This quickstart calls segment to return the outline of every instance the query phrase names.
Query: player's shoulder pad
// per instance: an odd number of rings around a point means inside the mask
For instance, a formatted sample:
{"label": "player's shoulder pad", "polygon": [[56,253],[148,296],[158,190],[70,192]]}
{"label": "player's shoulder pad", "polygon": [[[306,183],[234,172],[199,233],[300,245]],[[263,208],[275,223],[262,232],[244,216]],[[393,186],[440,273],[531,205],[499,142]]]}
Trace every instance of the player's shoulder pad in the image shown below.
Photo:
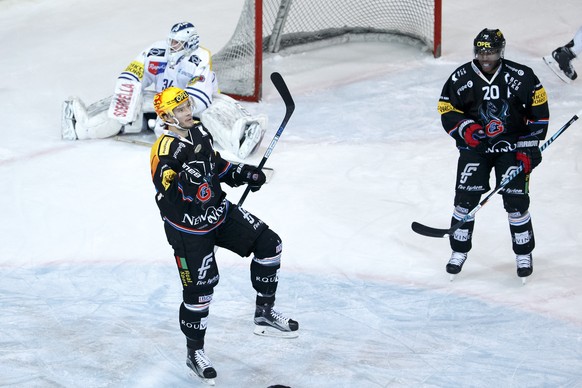
{"label": "player's shoulder pad", "polygon": [[211,64],[211,55],[210,51],[202,47],[200,47],[197,49],[189,56],[188,61],[193,63],[197,66],[207,66]]}
{"label": "player's shoulder pad", "polygon": [[159,57],[164,58],[167,50],[167,45],[165,41],[157,41],[151,45],[145,50],[144,51],[144,55],[147,57]]}
{"label": "player's shoulder pad", "polygon": [[503,59],[503,65],[507,72],[513,76],[520,78],[529,77],[534,74],[533,70],[529,67],[525,65],[509,60]]}
{"label": "player's shoulder pad", "polygon": [[154,154],[158,156],[167,156],[173,153],[173,149],[177,146],[174,144],[177,138],[166,134],[162,134],[154,143],[151,150],[152,155]]}
{"label": "player's shoulder pad", "polygon": [[460,81],[460,82],[464,82],[464,78],[465,79],[469,77],[469,71],[471,67],[471,62],[468,62],[458,67],[450,76],[450,81],[454,84],[455,84]]}

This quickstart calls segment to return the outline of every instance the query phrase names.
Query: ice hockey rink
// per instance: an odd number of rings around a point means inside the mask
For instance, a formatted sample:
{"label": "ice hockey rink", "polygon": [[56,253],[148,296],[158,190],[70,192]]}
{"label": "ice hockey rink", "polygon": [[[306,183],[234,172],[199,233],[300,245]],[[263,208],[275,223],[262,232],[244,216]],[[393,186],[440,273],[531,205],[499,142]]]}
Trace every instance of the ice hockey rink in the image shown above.
{"label": "ice hockey rink", "polygon": [[[516,273],[506,214],[497,195],[478,212],[473,248],[462,272],[452,283],[444,269],[451,252],[447,240],[419,236],[410,229],[412,220],[440,228],[449,227],[457,150],[440,125],[436,104],[443,83],[457,66],[471,59],[473,38],[483,28],[501,28],[507,40],[506,58],[532,66],[548,91],[551,113],[550,136],[582,108],[582,79],[566,85],[548,69],[540,58],[571,39],[581,23],[582,1],[491,1],[483,3],[449,0],[443,5],[443,43],[441,59],[399,40],[388,43],[352,43],[266,59],[264,101],[245,105],[250,111],[269,115],[269,129],[261,150],[251,161],[258,162],[283,117],[284,105],[267,78],[272,70],[282,73],[295,100],[296,110],[267,164],[276,171],[272,181],[245,200],[245,208],[264,219],[285,241],[277,308],[300,322],[300,337],[290,341],[253,335],[254,292],[249,282],[249,261],[221,249],[217,254],[221,277],[211,308],[205,348],[217,371],[216,387],[266,387],[278,384],[293,387],[582,387],[582,209],[580,195],[582,188],[582,120],[574,124],[544,152],[544,161],[531,176],[531,209],[536,236],[533,274],[523,286]],[[182,287],[155,203],[147,148],[110,139],[69,142],[60,140],[60,108],[63,100],[73,94],[90,103],[111,94],[118,73],[149,43],[164,38],[174,22],[189,20],[198,26],[202,44],[216,53],[231,37],[243,0],[184,1],[0,0],[2,142],[0,153],[0,387],[191,387],[203,384],[187,375],[185,342],[177,321]],[[228,189],[230,201],[237,202],[243,189]],[[582,60],[576,59],[573,64],[581,74]]]}

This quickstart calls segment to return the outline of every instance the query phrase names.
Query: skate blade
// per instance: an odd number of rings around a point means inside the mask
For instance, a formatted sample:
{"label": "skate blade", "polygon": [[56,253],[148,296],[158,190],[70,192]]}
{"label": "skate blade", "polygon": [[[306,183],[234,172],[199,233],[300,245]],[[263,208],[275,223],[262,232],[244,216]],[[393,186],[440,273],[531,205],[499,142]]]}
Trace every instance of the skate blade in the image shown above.
{"label": "skate blade", "polygon": [[194,379],[196,379],[202,382],[207,385],[214,386],[215,386],[215,379],[213,378],[205,378],[198,375],[198,374],[191,370],[189,370],[189,375]]}
{"label": "skate blade", "polygon": [[527,277],[523,277],[521,278],[522,282],[522,285],[526,285],[527,281]]}
{"label": "skate blade", "polygon": [[564,82],[569,84],[573,81],[569,78],[568,78],[560,68],[558,64],[553,58],[551,55],[547,55],[549,56],[544,56],[543,59],[547,66]]}
{"label": "skate blade", "polygon": [[298,331],[282,331],[272,327],[268,326],[255,325],[254,334],[262,336],[282,338],[298,338]]}
{"label": "skate blade", "polygon": [[450,282],[453,282],[455,279],[457,275],[455,274],[450,274],[449,279]]}

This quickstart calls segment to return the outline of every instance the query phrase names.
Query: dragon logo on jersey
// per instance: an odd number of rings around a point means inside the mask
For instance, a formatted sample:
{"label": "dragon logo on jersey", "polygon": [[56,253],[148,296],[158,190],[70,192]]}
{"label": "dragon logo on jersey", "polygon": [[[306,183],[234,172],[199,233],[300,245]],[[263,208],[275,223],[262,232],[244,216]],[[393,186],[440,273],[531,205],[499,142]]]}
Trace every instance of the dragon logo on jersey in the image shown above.
{"label": "dragon logo on jersey", "polygon": [[148,72],[153,75],[155,75],[160,74],[164,72],[167,64],[166,62],[150,62],[148,65]]}
{"label": "dragon logo on jersey", "polygon": [[505,132],[505,121],[508,116],[509,107],[507,101],[503,100],[496,100],[501,102],[501,107],[496,106],[492,101],[487,101],[484,106],[482,105],[479,109],[479,113],[481,122],[485,123],[485,130],[488,137],[493,138]]}

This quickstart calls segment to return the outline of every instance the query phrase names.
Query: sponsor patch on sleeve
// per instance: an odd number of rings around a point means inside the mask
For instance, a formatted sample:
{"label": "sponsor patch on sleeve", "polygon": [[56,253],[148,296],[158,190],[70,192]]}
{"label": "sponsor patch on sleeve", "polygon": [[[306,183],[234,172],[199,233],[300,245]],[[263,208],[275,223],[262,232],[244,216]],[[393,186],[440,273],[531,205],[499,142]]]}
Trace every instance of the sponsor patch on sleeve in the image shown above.
{"label": "sponsor patch on sleeve", "polygon": [[162,185],[167,191],[170,185],[173,181],[176,175],[176,171],[169,169],[162,171]]}
{"label": "sponsor patch on sleeve", "polygon": [[170,146],[174,138],[169,136],[164,136],[162,140],[161,141],[158,151],[158,155],[162,156],[169,155],[170,151]]}
{"label": "sponsor patch on sleeve", "polygon": [[440,101],[439,100],[437,108],[439,110],[438,111],[441,115],[449,112],[454,111],[462,113],[462,112],[457,109],[456,110],[450,102]]}
{"label": "sponsor patch on sleeve", "polygon": [[532,106],[538,106],[543,104],[547,102],[547,95],[545,89],[542,87],[534,92]]}
{"label": "sponsor patch on sleeve", "polygon": [[140,80],[143,78],[144,68],[144,64],[138,61],[132,61],[127,67],[124,71],[127,72],[131,73],[137,76]]}

